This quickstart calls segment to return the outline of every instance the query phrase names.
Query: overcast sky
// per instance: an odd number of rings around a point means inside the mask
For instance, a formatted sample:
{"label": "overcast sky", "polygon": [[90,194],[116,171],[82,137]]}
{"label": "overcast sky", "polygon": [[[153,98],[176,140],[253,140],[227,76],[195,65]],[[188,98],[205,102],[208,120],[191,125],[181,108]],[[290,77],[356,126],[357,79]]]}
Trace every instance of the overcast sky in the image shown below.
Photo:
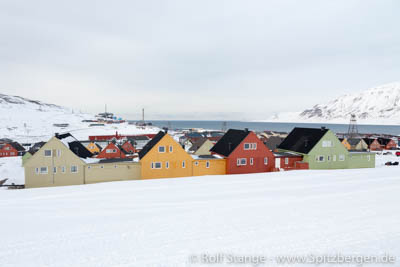
{"label": "overcast sky", "polygon": [[111,111],[134,119],[139,117],[143,106],[150,119],[188,119],[259,120],[281,111],[299,111],[343,94],[359,91],[378,85],[400,80],[400,1],[394,0],[284,1],[187,0],[103,1],[76,0],[62,1],[0,0],[0,93],[17,95],[75,108],[88,112],[102,112],[106,103]]}

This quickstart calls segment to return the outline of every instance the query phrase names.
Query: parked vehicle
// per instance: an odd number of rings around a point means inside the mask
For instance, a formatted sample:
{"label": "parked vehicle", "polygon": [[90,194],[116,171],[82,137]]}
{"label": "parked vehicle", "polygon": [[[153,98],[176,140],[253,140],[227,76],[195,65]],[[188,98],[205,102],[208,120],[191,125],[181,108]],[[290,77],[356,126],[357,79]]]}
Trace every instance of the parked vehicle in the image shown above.
{"label": "parked vehicle", "polygon": [[396,153],[396,157],[397,155],[399,158],[400,154],[400,151],[397,151]]}

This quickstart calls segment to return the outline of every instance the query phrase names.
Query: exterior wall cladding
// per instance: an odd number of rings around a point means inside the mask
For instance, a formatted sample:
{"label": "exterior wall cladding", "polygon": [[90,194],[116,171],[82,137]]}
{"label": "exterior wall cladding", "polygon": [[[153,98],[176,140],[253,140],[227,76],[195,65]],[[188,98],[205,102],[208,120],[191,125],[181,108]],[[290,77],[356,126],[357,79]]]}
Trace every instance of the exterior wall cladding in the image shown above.
{"label": "exterior wall cladding", "polygon": [[[269,172],[273,171],[274,167],[274,155],[258,137],[253,133],[255,132],[250,132],[247,136],[236,148],[229,156],[227,159],[227,174],[239,174],[250,173]],[[257,148],[253,150],[244,150],[244,143],[257,143]],[[246,158],[246,165],[237,166],[237,160],[242,158]],[[268,158],[267,164],[264,163],[264,158]],[[253,165],[251,165],[251,158],[253,158]]]}

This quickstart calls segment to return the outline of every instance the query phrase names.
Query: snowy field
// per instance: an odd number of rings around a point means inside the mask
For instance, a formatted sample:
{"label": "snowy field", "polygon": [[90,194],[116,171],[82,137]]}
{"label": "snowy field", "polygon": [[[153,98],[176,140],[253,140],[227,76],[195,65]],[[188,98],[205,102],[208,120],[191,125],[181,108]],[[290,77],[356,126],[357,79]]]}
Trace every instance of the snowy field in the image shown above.
{"label": "snowy field", "polygon": [[[387,254],[400,257],[400,176],[398,167],[373,169],[321,171],[299,171],[245,175],[207,176],[203,177],[119,182],[52,188],[16,190],[3,190],[0,194],[0,266],[82,266],[86,267],[93,266],[228,266],[220,264],[206,264],[198,263],[200,255],[229,254],[237,257],[263,255],[271,258],[271,262],[262,266],[274,266],[275,256],[340,254],[347,255],[377,256]],[[233,266],[255,266],[241,264]],[[335,264],[319,266],[340,266]]]}

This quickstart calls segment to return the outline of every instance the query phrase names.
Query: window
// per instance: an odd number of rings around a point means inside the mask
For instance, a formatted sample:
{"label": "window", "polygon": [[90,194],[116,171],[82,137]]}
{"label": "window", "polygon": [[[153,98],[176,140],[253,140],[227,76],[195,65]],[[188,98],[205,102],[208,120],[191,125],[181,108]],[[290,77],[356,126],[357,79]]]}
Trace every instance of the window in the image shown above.
{"label": "window", "polygon": [[46,167],[40,167],[40,173],[43,174],[47,174],[48,172],[48,168]]}
{"label": "window", "polygon": [[10,152],[10,155],[15,155],[15,152]]}
{"label": "window", "polygon": [[244,150],[250,150],[250,144],[248,143],[244,143]]}
{"label": "window", "polygon": [[341,154],[340,156],[339,154],[339,161],[344,161],[345,159],[345,155]]}
{"label": "window", "polygon": [[114,149],[106,149],[106,153],[114,153],[117,151]]}
{"label": "window", "polygon": [[165,151],[165,146],[159,146],[158,149],[159,154],[160,153],[164,153]]}
{"label": "window", "polygon": [[322,143],[322,147],[332,147],[332,141],[328,140],[324,140]]}
{"label": "window", "polygon": [[185,168],[185,161],[182,161],[182,168]]}
{"label": "window", "polygon": [[195,161],[195,166],[198,166],[199,164],[199,162],[197,161]]}
{"label": "window", "polygon": [[173,146],[169,146],[169,152],[173,152]]}
{"label": "window", "polygon": [[319,162],[324,162],[325,161],[325,157],[321,155],[319,157],[318,155],[316,161]]}
{"label": "window", "polygon": [[10,150],[10,147],[5,147],[5,150],[8,151]]}
{"label": "window", "polygon": [[89,169],[91,169],[91,166],[86,167]]}
{"label": "window", "polygon": [[72,165],[70,171],[71,169],[71,173],[77,173],[78,171],[78,167],[74,165],[73,167]]}
{"label": "window", "polygon": [[64,166],[61,167],[61,172],[64,173],[66,172],[66,167]]}
{"label": "window", "polygon": [[61,155],[61,150],[57,150],[57,157],[60,157]]}
{"label": "window", "polygon": [[38,174],[39,174],[39,168],[35,168],[35,173]]}
{"label": "window", "polygon": [[244,150],[256,150],[257,148],[257,143],[244,143]]}
{"label": "window", "polygon": [[237,166],[240,166],[247,165],[247,159],[245,158],[238,158],[237,161]]}
{"label": "window", "polygon": [[209,168],[210,166],[210,162],[208,161],[206,161],[206,168]]}
{"label": "window", "polygon": [[45,157],[51,157],[52,155],[52,151],[50,150],[44,150],[44,153]]}
{"label": "window", "polygon": [[264,164],[267,165],[268,165],[268,158],[266,156],[264,159]]}
{"label": "window", "polygon": [[161,169],[162,167],[162,163],[160,162],[152,162],[151,164],[151,168],[154,169]]}
{"label": "window", "polygon": [[330,155],[327,156],[327,161],[330,161],[331,159]]}
{"label": "window", "polygon": [[254,150],[258,149],[257,148],[257,143],[252,143],[251,145],[251,149]]}
{"label": "window", "polygon": [[254,161],[254,159],[252,158],[250,158],[250,165],[253,165]]}
{"label": "window", "polygon": [[101,165],[102,170],[104,167],[104,165]]}
{"label": "window", "polygon": [[289,163],[289,158],[285,158],[285,165],[288,165]]}
{"label": "window", "polygon": [[369,155],[367,155],[367,160],[370,161],[371,160],[371,156]]}
{"label": "window", "polygon": [[166,164],[166,169],[170,168],[169,167],[169,161],[167,161]]}
{"label": "window", "polygon": [[333,155],[333,160],[335,163],[336,159],[336,155]]}
{"label": "window", "polygon": [[114,168],[117,168],[119,166],[115,165],[114,164]]}
{"label": "window", "polygon": [[57,172],[57,167],[53,167],[53,173],[56,174]]}

